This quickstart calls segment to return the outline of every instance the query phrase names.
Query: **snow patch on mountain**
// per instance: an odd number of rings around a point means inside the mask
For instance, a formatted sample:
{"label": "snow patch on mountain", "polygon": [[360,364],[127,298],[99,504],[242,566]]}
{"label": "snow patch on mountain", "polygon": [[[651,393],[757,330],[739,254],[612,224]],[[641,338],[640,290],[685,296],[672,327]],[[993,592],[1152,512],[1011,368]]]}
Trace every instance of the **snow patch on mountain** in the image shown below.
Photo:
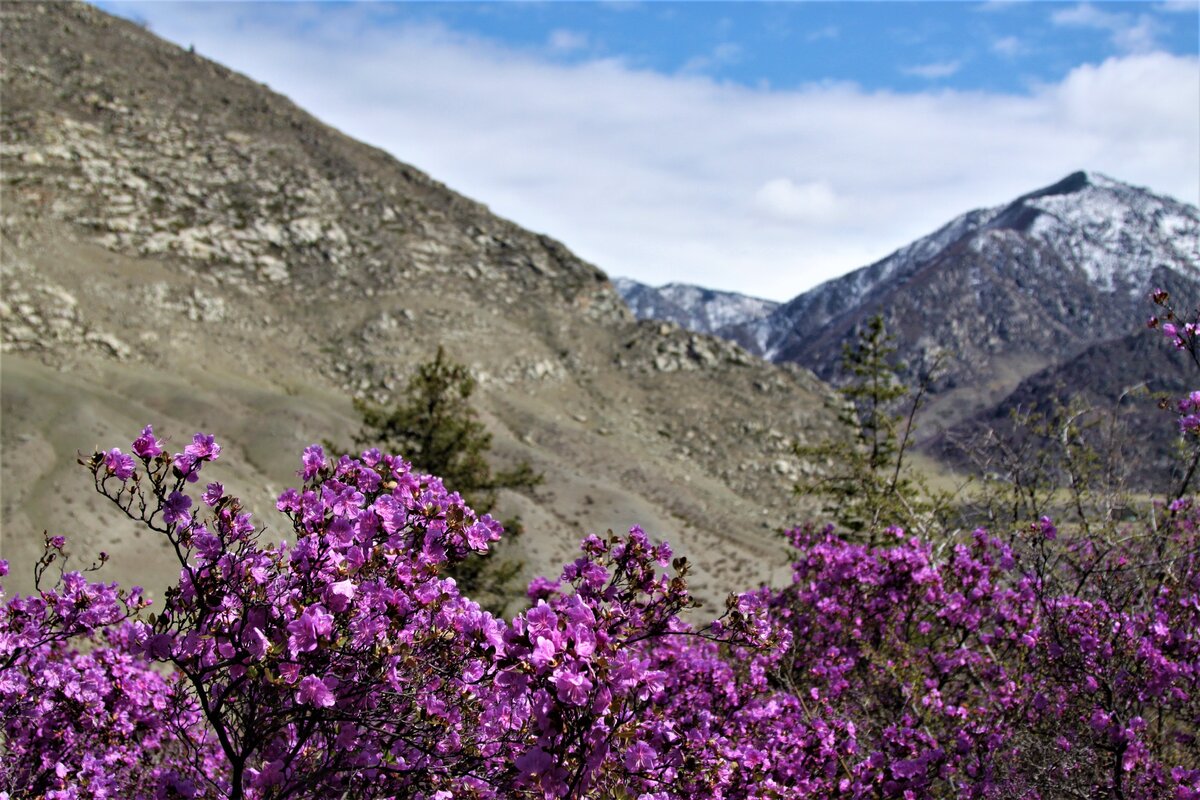
{"label": "snow patch on mountain", "polygon": [[658,287],[652,287],[627,278],[614,278],[612,282],[638,319],[652,319],[674,322],[685,328],[696,332],[720,335],[729,328],[763,319],[779,306],[777,302],[730,292],[719,291],[686,284],[673,283]]}
{"label": "snow patch on mountain", "polygon": [[1200,261],[1200,216],[1197,209],[1128,185],[1099,174],[1078,173],[1063,182],[1074,179],[1083,185],[1070,193],[1036,194],[1015,202],[1038,212],[1027,232],[1053,249],[1069,263],[1073,262],[1084,270],[1092,284],[1107,291],[1142,291],[1156,268],[1165,267],[1192,273],[1195,278]]}
{"label": "snow patch on mountain", "polygon": [[[1077,172],[1050,186],[1021,197],[1004,206],[971,211],[871,265],[824,283],[782,305],[772,315],[741,325],[735,334],[739,340],[753,340],[767,359],[776,360],[835,319],[901,288],[918,278],[925,268],[957,258],[955,248],[961,248],[1016,279],[1020,271],[1044,267],[1076,273],[1099,293],[1141,299],[1156,272],[1165,268],[1189,280],[1200,280],[1200,209],[1096,173]],[[1021,282],[1031,286],[1034,281],[1023,277]],[[1013,259],[1018,249],[1025,257]]]}

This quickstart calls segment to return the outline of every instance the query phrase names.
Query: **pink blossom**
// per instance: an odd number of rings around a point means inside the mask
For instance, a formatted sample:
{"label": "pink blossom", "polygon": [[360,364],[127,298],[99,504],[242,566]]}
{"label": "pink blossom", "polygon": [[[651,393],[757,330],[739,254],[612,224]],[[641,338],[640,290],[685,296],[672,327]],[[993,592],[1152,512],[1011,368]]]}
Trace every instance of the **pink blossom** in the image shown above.
{"label": "pink blossom", "polygon": [[563,667],[555,670],[553,680],[556,687],[558,699],[570,705],[581,706],[586,705],[590,691],[593,687],[592,681],[584,674],[574,671],[574,667]]}
{"label": "pink blossom", "polygon": [[335,699],[326,682],[319,678],[309,675],[300,680],[296,693],[297,702],[303,705],[311,705],[317,707],[332,707],[335,703]]}
{"label": "pink blossom", "polygon": [[107,471],[123,482],[128,480],[133,474],[135,465],[133,457],[127,454],[123,454],[119,448],[113,448],[105,454],[104,460]]}
{"label": "pink blossom", "polygon": [[135,455],[145,459],[151,459],[156,457],[162,453],[161,442],[154,437],[152,426],[146,425],[141,434],[132,444],[132,449]]}

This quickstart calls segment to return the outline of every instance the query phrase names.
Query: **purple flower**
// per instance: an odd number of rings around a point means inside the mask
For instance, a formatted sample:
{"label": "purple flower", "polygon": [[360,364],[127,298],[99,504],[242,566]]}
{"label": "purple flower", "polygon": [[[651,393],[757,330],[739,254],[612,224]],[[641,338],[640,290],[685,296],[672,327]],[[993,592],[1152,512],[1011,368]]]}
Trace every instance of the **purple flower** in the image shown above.
{"label": "purple flower", "polygon": [[184,451],[174,455],[174,464],[181,474],[185,476],[188,482],[195,482],[198,478],[198,474],[204,462],[214,460],[219,457],[221,450],[220,446],[216,443],[213,436],[200,433],[196,433],[193,438],[193,442],[185,447]]}
{"label": "purple flower", "polygon": [[530,662],[539,670],[545,667],[553,661],[555,653],[555,647],[553,642],[541,636],[538,636],[534,647],[530,655]]}
{"label": "purple flower", "polygon": [[317,707],[332,707],[335,703],[334,697],[325,681],[311,675],[304,677],[300,682],[296,694],[297,702],[303,705],[311,705]]}
{"label": "purple flower", "polygon": [[555,767],[556,762],[553,756],[544,749],[538,747],[525,752],[515,760],[515,765],[521,773],[533,776],[545,774]]}
{"label": "purple flower", "polygon": [[127,481],[133,474],[135,465],[132,455],[123,454],[119,448],[114,448],[105,454],[104,459],[107,471],[123,482]]}
{"label": "purple flower", "polygon": [[184,452],[196,459],[216,460],[219,456],[221,451],[220,445],[215,442],[213,435],[208,435],[200,433],[196,433],[193,438],[193,442],[185,448]]}
{"label": "purple flower", "polygon": [[926,765],[922,759],[912,759],[910,760],[902,760],[892,765],[892,771],[895,776],[902,779],[911,779],[923,773],[926,769]]}
{"label": "purple flower", "polygon": [[166,502],[163,509],[164,521],[168,526],[190,518],[189,510],[192,505],[192,501],[190,497],[176,491],[171,493]]}
{"label": "purple flower", "polygon": [[224,492],[222,484],[218,482],[213,482],[208,484],[205,491],[202,496],[203,503],[211,507],[216,506],[223,496]]}
{"label": "purple flower", "polygon": [[1049,517],[1044,516],[1040,518],[1038,525],[1043,537],[1047,540],[1055,540],[1057,536],[1057,529],[1053,522]]}
{"label": "purple flower", "polygon": [[270,645],[269,641],[261,629],[257,627],[254,627],[243,634],[243,644],[254,658],[260,660],[264,657]]}
{"label": "purple flower", "polygon": [[298,653],[311,651],[317,648],[319,638],[328,636],[332,632],[333,618],[321,605],[317,604],[308,607],[303,611],[300,617],[288,624],[287,629],[290,634],[288,642],[289,649],[294,657]]}
{"label": "purple flower", "polygon": [[[247,538],[254,530],[254,526],[249,512],[238,515],[228,522],[228,529],[233,539],[237,540]],[[226,508],[222,513],[222,517],[223,521],[227,521],[229,512]]]}
{"label": "purple flower", "polygon": [[544,601],[539,601],[537,605],[524,614],[528,635],[531,641],[535,641],[540,636],[553,639],[557,635],[558,625],[558,617]]}
{"label": "purple flower", "polygon": [[351,579],[347,579],[329,585],[324,592],[324,600],[335,613],[343,612],[354,599],[357,587]]}
{"label": "purple flower", "polygon": [[344,484],[338,481],[330,480],[322,486],[322,497],[326,505],[331,508],[335,515],[351,518],[356,518],[365,500],[364,495],[353,486]]}
{"label": "purple flower", "polygon": [[535,578],[529,583],[526,594],[531,600],[540,600],[549,598],[551,595],[559,591],[561,584],[559,581],[549,579],[545,577],[540,576]]}
{"label": "purple flower", "polygon": [[209,562],[215,561],[220,556],[221,550],[221,541],[217,536],[208,531],[207,526],[199,525],[192,530],[192,540],[194,548]]}
{"label": "purple flower", "polygon": [[597,642],[595,633],[592,628],[585,625],[571,625],[568,630],[575,644],[574,648],[576,655],[586,658],[591,656],[595,651]]}
{"label": "purple flower", "polygon": [[305,448],[303,452],[302,461],[303,467],[298,473],[306,482],[316,476],[325,464],[325,455],[322,447],[318,445],[314,444]]}
{"label": "purple flower", "polygon": [[301,501],[301,497],[298,491],[294,488],[289,488],[280,494],[277,500],[276,505],[277,510],[283,512],[294,511],[300,508]]}
{"label": "purple flower", "polygon": [[624,763],[626,769],[636,772],[653,769],[657,762],[657,756],[653,748],[646,742],[638,740],[625,752]]}
{"label": "purple flower", "polygon": [[558,699],[567,704],[578,706],[586,705],[589,694],[593,687],[591,680],[585,675],[575,671],[574,666],[558,668],[554,674],[553,681],[556,687]]}
{"label": "purple flower", "polygon": [[151,425],[147,425],[143,430],[140,436],[133,442],[132,447],[133,452],[138,456],[145,459],[151,459],[161,454],[162,452],[161,442],[154,437],[153,430]]}

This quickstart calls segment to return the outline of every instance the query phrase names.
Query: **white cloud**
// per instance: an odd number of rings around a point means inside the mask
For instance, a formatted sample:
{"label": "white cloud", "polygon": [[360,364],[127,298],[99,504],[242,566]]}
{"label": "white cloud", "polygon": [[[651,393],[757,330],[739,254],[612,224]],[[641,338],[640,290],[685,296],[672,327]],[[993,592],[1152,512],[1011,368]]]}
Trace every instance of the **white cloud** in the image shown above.
{"label": "white cloud", "polygon": [[[1163,54],[1130,55],[1075,69],[1062,80],[1015,95],[944,90],[901,94],[830,82],[767,92],[691,74],[663,75],[608,59],[566,65],[437,28],[381,28],[373,6],[324,6],[322,26],[294,23],[297,6],[152,4],[138,7],[158,32],[262,80],[346,133],[378,146],[524,226],[551,234],[606,271],[652,283],[684,281],[782,299],[880,257],[971,208],[1001,203],[1081,169],[1092,169],[1196,203],[1200,201],[1200,60]],[[271,14],[270,24],[257,22],[254,14]]]}
{"label": "white cloud", "polygon": [[1173,13],[1200,13],[1200,0],[1165,0],[1156,5],[1157,10]]}
{"label": "white cloud", "polygon": [[951,76],[958,72],[961,67],[961,62],[955,61],[936,62],[920,65],[911,66],[902,68],[901,72],[905,74],[932,80]]}
{"label": "white cloud", "polygon": [[689,59],[680,70],[681,73],[705,73],[725,65],[736,63],[740,60],[742,52],[741,46],[731,42],[724,42],[715,46],[709,53]]}
{"label": "white cloud", "polygon": [[1156,50],[1159,26],[1153,18],[1148,15],[1140,15],[1136,23],[1118,29],[1113,32],[1113,42],[1122,51],[1132,53],[1149,53]]}
{"label": "white cloud", "polygon": [[1116,26],[1124,15],[1100,9],[1088,2],[1084,2],[1070,7],[1057,10],[1051,15],[1052,23],[1059,25],[1069,25],[1104,29]]}
{"label": "white cloud", "polygon": [[1160,26],[1150,15],[1142,14],[1135,16],[1129,13],[1106,11],[1086,1],[1077,5],[1056,11],[1051,16],[1052,22],[1057,25],[1090,28],[1109,32],[1112,44],[1124,53],[1148,53],[1155,50]]}
{"label": "white cloud", "polygon": [[990,13],[1007,11],[1012,8],[1030,1],[1031,0],[985,0],[976,7],[976,10]]}
{"label": "white cloud", "polygon": [[1025,52],[1025,46],[1017,36],[1005,36],[992,42],[991,47],[992,51],[1007,58],[1015,57]]}
{"label": "white cloud", "polygon": [[754,194],[754,205],[770,217],[784,220],[810,223],[829,221],[837,210],[838,202],[833,190],[826,181],[814,181],[797,184],[788,178],[774,178],[763,184]]}
{"label": "white cloud", "polygon": [[585,49],[589,43],[588,36],[584,33],[563,29],[556,29],[549,35],[547,44],[551,50],[564,53]]}

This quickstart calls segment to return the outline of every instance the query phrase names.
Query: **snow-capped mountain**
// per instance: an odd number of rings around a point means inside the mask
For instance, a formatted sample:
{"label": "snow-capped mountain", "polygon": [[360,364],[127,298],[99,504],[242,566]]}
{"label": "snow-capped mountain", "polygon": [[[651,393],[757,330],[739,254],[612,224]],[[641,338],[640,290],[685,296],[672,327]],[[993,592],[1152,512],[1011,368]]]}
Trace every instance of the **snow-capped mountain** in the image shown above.
{"label": "snow-capped mountain", "polygon": [[1136,329],[1151,311],[1146,294],[1159,285],[1192,302],[1200,296],[1200,211],[1195,207],[1095,173],[1077,172],[1046,188],[1025,195],[1004,206],[969,212],[874,264],[824,284],[789,301],[764,318],[723,332],[777,361],[796,361],[829,380],[837,377],[843,343],[852,339],[859,323],[881,312],[897,341],[898,355],[915,370],[936,351],[949,352],[944,380],[934,388],[949,422],[998,401],[1031,373],[1065,361],[1096,342],[1121,337]]}
{"label": "snow-capped mountain", "polygon": [[686,284],[673,283],[655,288],[627,278],[613,278],[613,284],[638,319],[654,319],[674,322],[692,331],[720,335],[736,326],[755,322],[764,318],[780,305],[776,302],[730,292],[723,292]]}

